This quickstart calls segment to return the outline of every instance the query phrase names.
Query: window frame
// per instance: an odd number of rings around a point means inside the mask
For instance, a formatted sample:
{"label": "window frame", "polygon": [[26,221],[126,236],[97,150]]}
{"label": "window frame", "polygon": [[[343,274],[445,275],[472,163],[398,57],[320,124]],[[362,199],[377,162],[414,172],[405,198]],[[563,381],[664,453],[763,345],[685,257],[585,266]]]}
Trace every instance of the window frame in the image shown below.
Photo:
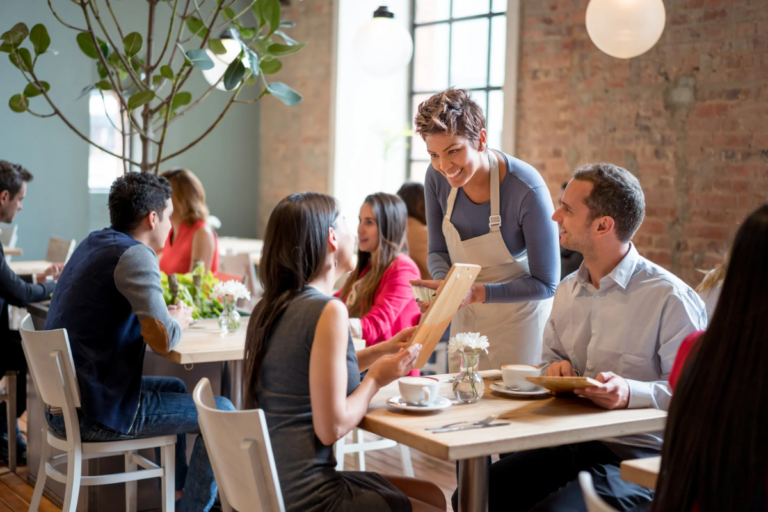
{"label": "window frame", "polygon": [[[505,11],[493,12],[494,0],[489,0],[489,13],[453,18],[453,8],[454,0],[449,0],[449,17],[442,20],[420,23],[416,23],[417,4],[419,0],[411,0],[411,36],[414,43],[414,54],[409,65],[408,82],[409,93],[408,100],[409,123],[412,128],[415,113],[413,100],[416,95],[433,94],[441,91],[416,90],[414,86],[416,47],[416,28],[447,24],[449,29],[448,42],[448,53],[447,80],[450,87],[452,49],[453,23],[486,18],[489,24],[488,29],[486,76],[486,87],[467,88],[470,93],[479,92],[485,92],[485,105],[481,105],[487,118],[490,93],[495,90],[504,93],[504,84],[497,86],[490,86],[491,74],[492,36],[493,17],[506,16],[509,10],[509,2]],[[406,157],[406,171],[407,181],[413,181],[412,167],[414,163],[422,162],[430,166],[429,158],[420,159],[412,157],[413,137],[419,137],[415,132],[409,139]]]}

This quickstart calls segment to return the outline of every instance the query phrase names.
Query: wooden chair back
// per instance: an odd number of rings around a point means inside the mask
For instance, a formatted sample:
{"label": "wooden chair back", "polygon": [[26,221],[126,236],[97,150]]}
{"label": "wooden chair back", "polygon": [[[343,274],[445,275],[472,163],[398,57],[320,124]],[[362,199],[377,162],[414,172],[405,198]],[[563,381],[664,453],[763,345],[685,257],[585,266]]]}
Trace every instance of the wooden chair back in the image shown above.
{"label": "wooden chair back", "polygon": [[69,240],[53,236],[49,239],[49,243],[46,256],[46,261],[57,263],[66,263],[74,251],[76,246],[76,240],[74,239]]}
{"label": "wooden chair back", "polygon": [[197,409],[201,430],[219,489],[231,507],[242,512],[285,512],[281,490],[264,413],[261,409],[242,411],[219,411],[216,406],[210,384],[207,378],[203,378],[194,389],[193,396]]}
{"label": "wooden chair back", "polygon": [[257,302],[258,298],[262,291],[255,273],[255,269],[249,253],[238,253],[236,254],[227,254],[219,256],[219,270],[230,275],[241,277],[245,285],[251,294],[251,307]]}

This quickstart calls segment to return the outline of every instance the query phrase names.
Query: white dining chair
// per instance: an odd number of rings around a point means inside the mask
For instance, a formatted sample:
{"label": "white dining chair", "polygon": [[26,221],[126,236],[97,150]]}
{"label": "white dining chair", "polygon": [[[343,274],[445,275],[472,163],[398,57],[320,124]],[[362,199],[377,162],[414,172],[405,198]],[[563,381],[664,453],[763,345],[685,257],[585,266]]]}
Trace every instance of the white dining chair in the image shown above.
{"label": "white dining chair", "polygon": [[[137,480],[161,477],[162,489],[162,512],[173,512],[175,500],[175,435],[110,442],[81,442],[79,424],[76,409],[80,407],[80,393],[66,329],[35,332],[31,317],[27,315],[22,322],[20,332],[27,362],[39,399],[43,442],[39,469],[29,511],[37,512],[47,477],[67,486],[61,512],[75,512],[81,486],[87,486],[126,483],[126,511],[135,512],[137,504]],[[121,456],[125,462],[125,473],[90,476],[82,476],[82,464],[84,460]],[[47,426],[45,404],[62,410],[66,431],[66,438],[60,435]],[[138,454],[138,449],[161,448],[161,461],[159,465]],[[66,453],[52,456],[52,447]],[[66,474],[55,467],[66,464]]]}
{"label": "white dining chair", "polygon": [[[5,226],[0,229],[0,243],[3,247],[12,248],[16,247],[16,243],[18,238],[18,225],[8,225],[10,226]],[[12,256],[6,254],[5,258],[8,263],[12,260]]]}
{"label": "white dining chair", "polygon": [[261,409],[241,411],[221,411],[217,409],[209,380],[203,377],[196,386],[192,394],[198,411],[198,419],[218,488],[224,512],[232,512],[233,508],[239,512],[285,512],[285,508],[265,416]]}
{"label": "white dining chair", "polygon": [[588,512],[618,512],[618,511],[606,503],[597,493],[594,487],[592,477],[590,473],[586,471],[581,471],[579,474],[579,481],[583,493],[586,506]]}
{"label": "white dining chair", "polygon": [[17,371],[7,371],[4,376],[5,384],[3,393],[0,393],[0,403],[6,402],[8,445],[8,467],[11,472],[15,472],[17,463],[16,417],[17,413],[16,392]]}
{"label": "white dining chair", "polygon": [[408,446],[400,444],[395,441],[378,436],[374,441],[365,441],[364,437],[367,432],[357,427],[354,431],[355,443],[347,443],[344,436],[336,442],[334,447],[334,451],[337,462],[336,471],[344,471],[345,455],[353,453],[358,453],[358,471],[366,471],[365,452],[370,451],[386,449],[394,447],[398,447],[400,452],[401,464],[404,476],[414,477],[414,473],[410,454],[410,450]]}
{"label": "white dining chair", "polygon": [[66,263],[74,251],[76,246],[76,239],[65,239],[54,236],[50,236],[49,243],[46,255],[46,261],[54,263]]}

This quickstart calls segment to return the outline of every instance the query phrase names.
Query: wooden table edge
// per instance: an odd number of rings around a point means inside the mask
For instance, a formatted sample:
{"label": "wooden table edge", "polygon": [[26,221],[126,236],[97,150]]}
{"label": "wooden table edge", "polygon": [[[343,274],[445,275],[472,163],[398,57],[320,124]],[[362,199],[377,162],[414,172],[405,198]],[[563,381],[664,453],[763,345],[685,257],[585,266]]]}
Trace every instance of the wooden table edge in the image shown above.
{"label": "wooden table edge", "polygon": [[[647,433],[665,429],[666,413],[660,416],[638,420],[631,419],[603,426],[586,426],[567,431],[566,435],[561,431],[538,435],[532,438],[523,438],[512,440],[497,440],[465,446],[455,446],[451,447],[434,442],[424,442],[426,438],[413,435],[403,435],[402,431],[383,424],[371,421],[364,417],[359,426],[369,432],[391,439],[395,439],[400,443],[442,460],[453,461],[478,457],[478,450],[488,455],[499,453],[505,453],[564,445],[595,440]],[[599,434],[582,439],[577,434],[581,432],[593,432],[599,430]],[[628,423],[632,424],[632,428],[625,428]]]}
{"label": "wooden table edge", "polygon": [[[644,459],[635,459],[622,461],[620,467],[620,476],[622,480],[642,486],[649,489],[655,489],[661,464],[661,456],[657,456]],[[656,472],[646,467],[639,466],[653,465]]]}

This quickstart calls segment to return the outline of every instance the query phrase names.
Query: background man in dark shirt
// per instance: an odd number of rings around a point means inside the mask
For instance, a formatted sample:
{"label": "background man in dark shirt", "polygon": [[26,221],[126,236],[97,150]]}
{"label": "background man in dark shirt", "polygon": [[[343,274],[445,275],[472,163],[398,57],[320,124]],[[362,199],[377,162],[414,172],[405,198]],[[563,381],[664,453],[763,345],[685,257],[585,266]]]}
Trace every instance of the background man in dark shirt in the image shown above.
{"label": "background man in dark shirt", "polygon": [[[17,412],[19,416],[26,410],[26,377],[27,367],[18,331],[9,329],[8,305],[22,307],[29,303],[48,299],[55,288],[55,282],[46,282],[47,276],[52,276],[56,281],[64,265],[54,265],[41,274],[34,275],[18,276],[11,270],[6,262],[2,246],[0,246],[0,378],[9,370],[19,371],[17,379]],[[33,180],[32,173],[20,166],[0,159],[0,223],[12,223],[16,214],[22,210],[22,202],[26,194],[27,183]],[[7,408],[4,402],[0,407],[0,454],[4,459],[7,455]],[[26,444],[22,437],[17,435],[18,456],[19,462],[24,463],[26,458]]]}

